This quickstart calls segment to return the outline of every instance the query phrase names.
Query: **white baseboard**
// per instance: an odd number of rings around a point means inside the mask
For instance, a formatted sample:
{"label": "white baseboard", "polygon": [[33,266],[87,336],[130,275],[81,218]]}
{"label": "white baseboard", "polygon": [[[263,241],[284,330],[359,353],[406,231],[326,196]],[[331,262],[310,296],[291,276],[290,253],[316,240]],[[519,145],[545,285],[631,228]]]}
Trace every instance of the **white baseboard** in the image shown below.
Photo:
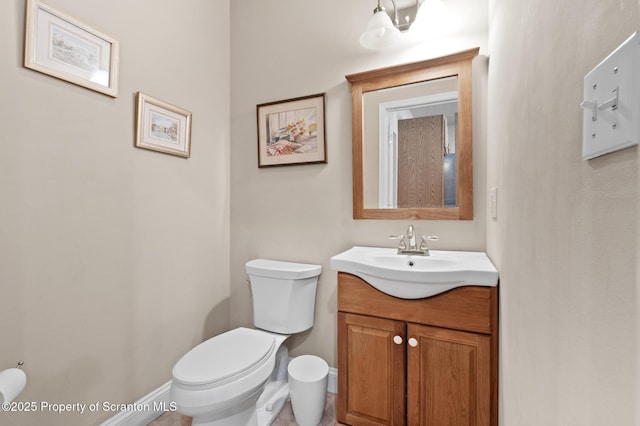
{"label": "white baseboard", "polygon": [[166,411],[171,410],[175,411],[174,405],[172,405],[169,399],[169,392],[171,381],[167,382],[132,404],[127,405],[128,410],[122,411],[104,422],[99,426],[143,426],[148,424]]}
{"label": "white baseboard", "polygon": [[[102,426],[143,426],[148,424],[165,412],[171,410],[176,411],[169,398],[170,380],[134,403],[129,405],[130,409],[119,413],[99,425]],[[337,369],[330,366],[329,370],[327,392],[337,394]]]}
{"label": "white baseboard", "polygon": [[337,378],[338,372],[337,368],[330,367],[329,370],[328,383],[328,387],[327,391],[330,393],[337,394]]}

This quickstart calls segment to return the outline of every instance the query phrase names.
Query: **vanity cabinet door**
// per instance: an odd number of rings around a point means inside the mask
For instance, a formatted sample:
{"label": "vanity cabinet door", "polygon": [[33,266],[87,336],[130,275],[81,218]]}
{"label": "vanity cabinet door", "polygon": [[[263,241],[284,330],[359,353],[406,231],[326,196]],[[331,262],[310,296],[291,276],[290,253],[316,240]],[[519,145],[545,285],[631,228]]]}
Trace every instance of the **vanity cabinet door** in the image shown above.
{"label": "vanity cabinet door", "polygon": [[491,409],[490,399],[491,389],[490,364],[491,338],[487,335],[438,328],[414,324],[407,324],[407,383],[408,388],[407,399],[407,421],[409,425],[468,426],[489,426]]}
{"label": "vanity cabinet door", "polygon": [[361,315],[338,312],[338,344],[340,348],[338,363],[338,393],[337,416],[339,422],[351,425],[405,425],[405,376],[406,348],[405,344],[406,322]]}

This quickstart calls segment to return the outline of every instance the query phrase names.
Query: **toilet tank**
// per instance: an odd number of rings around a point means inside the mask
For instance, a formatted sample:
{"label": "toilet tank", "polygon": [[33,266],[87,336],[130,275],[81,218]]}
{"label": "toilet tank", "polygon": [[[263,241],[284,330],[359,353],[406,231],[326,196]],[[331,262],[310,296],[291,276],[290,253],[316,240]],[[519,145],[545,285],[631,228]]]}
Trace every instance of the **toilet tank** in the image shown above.
{"label": "toilet tank", "polygon": [[265,330],[283,334],[299,333],[311,328],[313,324],[317,283],[321,270],[321,265],[295,263],[261,259],[257,259],[246,262],[246,271],[249,275],[253,298],[254,325],[258,328]]}

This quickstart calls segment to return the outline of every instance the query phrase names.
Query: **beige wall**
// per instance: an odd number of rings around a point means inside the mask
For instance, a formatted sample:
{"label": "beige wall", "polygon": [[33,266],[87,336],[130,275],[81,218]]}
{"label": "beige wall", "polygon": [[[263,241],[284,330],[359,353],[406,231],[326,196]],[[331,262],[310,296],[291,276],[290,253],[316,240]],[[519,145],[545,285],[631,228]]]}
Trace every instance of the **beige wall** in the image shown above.
{"label": "beige wall", "polygon": [[[0,79],[2,136],[0,146],[0,369],[11,367],[23,359],[28,377],[27,388],[18,400],[58,403],[107,401],[115,403],[132,402],[170,379],[171,368],[178,358],[196,343],[228,328],[229,265],[229,1],[200,0],[173,1],[161,0],[112,1],[86,0],[51,0],[47,2],[121,41],[120,96],[114,99],[22,67],[24,0],[4,1],[0,21]],[[188,160],[133,147],[134,123],[134,95],[137,90],[193,111],[192,157]],[[94,425],[116,413],[99,412],[85,415],[17,414],[0,413],[0,423],[27,425]]]}
{"label": "beige wall", "polygon": [[501,274],[501,337],[500,408],[502,425],[639,425],[638,304],[638,148],[631,148],[586,162],[581,159],[582,77],[637,29],[640,9],[637,1],[574,0],[561,2],[549,0],[522,2],[495,0],[491,3],[487,187],[498,186],[498,220],[487,222],[487,247]]}
{"label": "beige wall", "polygon": [[[277,3],[235,0],[231,4],[231,58],[232,74],[231,133],[231,326],[252,324],[251,297],[244,268],[245,261],[258,257],[322,264],[323,269],[317,293],[315,325],[311,331],[294,337],[289,345],[293,355],[308,353],[321,356],[336,367],[336,272],[329,269],[329,258],[355,245],[393,246],[394,242],[388,240],[388,234],[404,233],[410,221],[352,220],[351,132],[351,104],[349,87],[344,75],[380,67],[434,57],[474,47],[487,48],[487,33],[471,35],[397,52],[369,52],[359,46],[358,39],[376,2],[331,0],[323,3],[295,0],[284,0]],[[256,105],[262,103],[326,92],[326,125],[328,164],[264,168],[257,168]],[[412,221],[419,235],[439,235],[441,239],[433,248],[485,250],[485,186],[486,58],[479,58],[475,63],[477,78],[474,94],[474,181],[476,194],[475,217],[474,221]]]}

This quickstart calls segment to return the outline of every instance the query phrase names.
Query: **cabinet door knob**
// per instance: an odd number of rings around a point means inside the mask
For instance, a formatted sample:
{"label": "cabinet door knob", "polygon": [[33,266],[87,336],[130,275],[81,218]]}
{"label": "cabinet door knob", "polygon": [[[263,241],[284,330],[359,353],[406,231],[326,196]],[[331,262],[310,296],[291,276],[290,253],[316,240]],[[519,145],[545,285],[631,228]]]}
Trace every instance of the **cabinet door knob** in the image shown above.
{"label": "cabinet door knob", "polygon": [[398,344],[402,344],[403,340],[401,336],[397,335],[393,338],[394,343],[400,345]]}
{"label": "cabinet door knob", "polygon": [[413,338],[410,338],[408,341],[408,342],[411,347],[415,347],[419,344],[418,343],[417,339]]}

